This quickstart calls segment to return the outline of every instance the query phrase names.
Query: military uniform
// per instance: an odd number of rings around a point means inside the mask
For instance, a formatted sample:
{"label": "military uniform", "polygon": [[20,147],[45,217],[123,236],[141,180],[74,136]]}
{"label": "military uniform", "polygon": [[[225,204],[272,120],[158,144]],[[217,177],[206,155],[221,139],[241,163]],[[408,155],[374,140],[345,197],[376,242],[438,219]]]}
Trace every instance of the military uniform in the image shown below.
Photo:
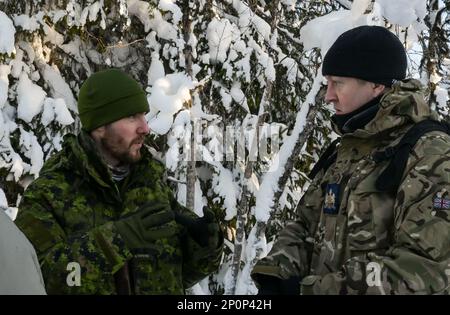
{"label": "military uniform", "polygon": [[258,262],[252,273],[256,281],[259,275],[266,275],[284,279],[295,277],[301,279],[299,286],[302,294],[448,294],[450,271],[450,137],[443,132],[435,131],[427,133],[420,138],[409,157],[398,191],[394,193],[379,191],[374,183],[389,161],[374,163],[373,154],[395,145],[414,124],[426,119],[438,120],[437,114],[429,109],[420,90],[420,82],[413,80],[404,80],[393,85],[392,89],[384,95],[379,104],[379,110],[374,118],[365,127],[343,135],[337,150],[337,160],[326,170],[322,170],[311,183],[297,208],[298,220],[287,225],[280,234],[268,256]]}
{"label": "military uniform", "polygon": [[[112,221],[136,212],[140,205],[150,202],[169,202],[173,211],[185,213],[195,217],[193,213],[178,204],[163,179],[164,169],[163,165],[153,159],[148,151],[142,148],[142,159],[131,166],[130,173],[126,178],[117,183],[112,180],[111,172],[99,156],[93,141],[83,130],[78,137],[71,135],[65,136],[63,150],[51,157],[41,170],[40,177],[27,188],[20,203],[17,224],[28,237],[35,247],[40,262],[48,294],[74,293],[79,294],[115,294],[120,293],[143,294],[184,294],[184,289],[194,284],[218,268],[222,252],[223,238],[220,234],[217,244],[201,246],[191,238],[184,227],[174,223],[177,232],[175,237],[159,239],[140,251],[131,253]],[[81,266],[80,287],[70,279],[72,270],[67,265],[73,261]]]}

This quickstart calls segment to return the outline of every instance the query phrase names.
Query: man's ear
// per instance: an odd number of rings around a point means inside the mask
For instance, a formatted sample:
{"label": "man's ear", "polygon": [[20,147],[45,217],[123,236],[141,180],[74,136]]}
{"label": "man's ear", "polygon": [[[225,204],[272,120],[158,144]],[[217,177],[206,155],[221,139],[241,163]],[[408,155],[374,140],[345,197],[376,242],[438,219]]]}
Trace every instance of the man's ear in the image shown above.
{"label": "man's ear", "polygon": [[382,84],[377,83],[373,83],[373,91],[374,97],[376,97],[380,95],[385,92],[386,88],[386,86]]}
{"label": "man's ear", "polygon": [[102,126],[95,129],[90,132],[91,137],[96,141],[100,139],[104,136],[106,128],[105,126]]}

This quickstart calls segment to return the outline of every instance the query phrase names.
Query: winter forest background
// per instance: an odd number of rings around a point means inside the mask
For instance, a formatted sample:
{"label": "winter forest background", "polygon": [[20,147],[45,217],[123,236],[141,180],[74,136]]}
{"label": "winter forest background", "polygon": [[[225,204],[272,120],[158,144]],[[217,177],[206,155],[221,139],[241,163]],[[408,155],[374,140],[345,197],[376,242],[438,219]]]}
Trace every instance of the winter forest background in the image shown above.
{"label": "winter forest background", "polygon": [[190,289],[189,294],[254,294],[258,291],[248,276],[256,261],[268,253],[276,233],[294,216],[295,206],[308,185],[307,175],[323,149],[336,136],[331,132],[329,120],[333,108],[323,102],[324,82],[320,69],[322,58],[338,35],[353,27],[366,24],[384,26],[400,37],[408,52],[408,75],[423,82],[429,104],[445,118],[449,117],[450,57],[450,0],[202,0],[198,1],[178,0],[0,0],[0,206],[14,219],[23,189],[37,176],[45,160],[60,148],[64,134],[80,130],[76,101],[81,83],[93,72],[110,67],[122,69],[140,81],[147,92],[151,108],[148,118],[152,132],[148,142],[168,168],[170,182],[179,201],[201,215],[204,204],[210,206],[220,219],[226,234],[226,251],[219,271]]}

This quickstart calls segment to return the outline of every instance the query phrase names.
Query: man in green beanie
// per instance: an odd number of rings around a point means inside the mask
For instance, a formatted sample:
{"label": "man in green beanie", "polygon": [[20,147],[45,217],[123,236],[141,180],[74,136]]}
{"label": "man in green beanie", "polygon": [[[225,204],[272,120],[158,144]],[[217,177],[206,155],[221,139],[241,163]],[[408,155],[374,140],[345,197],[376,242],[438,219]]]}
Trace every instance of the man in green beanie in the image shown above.
{"label": "man in green beanie", "polygon": [[149,109],[145,92],[137,82],[119,70],[109,69],[94,74],[85,81],[80,90],[78,104],[82,130],[78,135],[65,135],[63,149],[48,160],[41,170],[40,177],[27,188],[21,201],[16,222],[35,247],[43,272],[47,294],[183,294],[185,290],[218,268],[222,253],[223,237],[214,214],[205,207],[204,216],[200,218],[178,203],[164,180],[164,166],[153,158],[144,144],[144,138],[150,132],[145,116]]}

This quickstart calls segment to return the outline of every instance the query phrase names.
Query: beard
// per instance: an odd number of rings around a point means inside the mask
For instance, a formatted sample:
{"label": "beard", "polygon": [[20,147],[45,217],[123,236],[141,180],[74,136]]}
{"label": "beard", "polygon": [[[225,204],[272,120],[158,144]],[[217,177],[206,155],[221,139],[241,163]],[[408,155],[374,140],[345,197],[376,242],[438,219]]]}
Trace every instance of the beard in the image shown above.
{"label": "beard", "polygon": [[135,144],[143,143],[144,139],[144,136],[139,136],[132,140],[131,142],[127,143],[127,141],[118,134],[113,132],[113,130],[107,130],[104,137],[101,139],[101,143],[104,149],[107,150],[110,155],[122,163],[128,164],[132,164],[138,162],[141,158],[140,147],[136,147]]}

